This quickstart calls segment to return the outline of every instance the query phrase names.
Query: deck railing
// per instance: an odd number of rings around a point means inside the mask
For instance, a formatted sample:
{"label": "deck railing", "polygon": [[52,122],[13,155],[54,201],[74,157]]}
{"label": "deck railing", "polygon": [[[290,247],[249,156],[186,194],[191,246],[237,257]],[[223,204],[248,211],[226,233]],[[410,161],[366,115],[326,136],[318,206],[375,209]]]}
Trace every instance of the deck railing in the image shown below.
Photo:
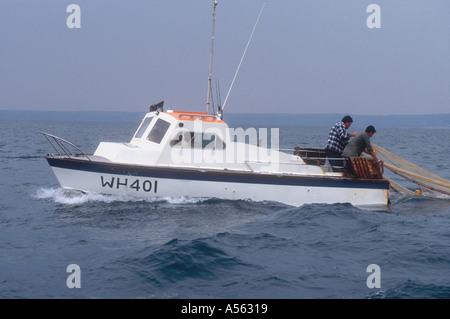
{"label": "deck railing", "polygon": [[[41,132],[39,133],[43,134],[48,141],[53,147],[56,151],[59,156],[65,155],[69,157],[69,158],[79,156],[81,155],[85,157],[90,161],[92,160],[89,157],[82,149],[70,142],[57,136],[45,132]],[[71,150],[72,149],[76,149],[79,153],[74,154]]]}

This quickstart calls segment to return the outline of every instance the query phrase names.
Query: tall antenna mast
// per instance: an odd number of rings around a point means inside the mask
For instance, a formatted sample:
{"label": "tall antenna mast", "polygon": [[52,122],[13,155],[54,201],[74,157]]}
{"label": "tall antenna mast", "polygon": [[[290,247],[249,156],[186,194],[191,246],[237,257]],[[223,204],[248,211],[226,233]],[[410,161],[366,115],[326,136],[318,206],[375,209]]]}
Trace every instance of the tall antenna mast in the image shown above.
{"label": "tall antenna mast", "polygon": [[209,74],[208,85],[207,98],[206,113],[209,114],[210,101],[211,95],[211,85],[212,75],[213,55],[213,51],[214,35],[215,19],[215,15],[216,7],[218,3],[218,0],[214,0],[213,13],[212,31],[211,44],[211,50],[210,61]]}

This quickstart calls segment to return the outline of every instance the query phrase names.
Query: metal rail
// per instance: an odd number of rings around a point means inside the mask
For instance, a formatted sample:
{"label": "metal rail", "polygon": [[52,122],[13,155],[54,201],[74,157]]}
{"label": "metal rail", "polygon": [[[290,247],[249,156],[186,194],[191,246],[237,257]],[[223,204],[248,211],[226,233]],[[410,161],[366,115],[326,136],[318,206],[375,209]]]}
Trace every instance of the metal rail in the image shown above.
{"label": "metal rail", "polygon": [[[63,153],[70,158],[78,155],[82,155],[88,159],[90,162],[91,160],[89,157],[82,149],[70,142],[57,136],[45,132],[41,132],[39,133],[43,134],[48,141],[53,147],[59,156],[63,156],[62,152]],[[73,154],[70,149],[71,147],[81,153],[75,154]]]}

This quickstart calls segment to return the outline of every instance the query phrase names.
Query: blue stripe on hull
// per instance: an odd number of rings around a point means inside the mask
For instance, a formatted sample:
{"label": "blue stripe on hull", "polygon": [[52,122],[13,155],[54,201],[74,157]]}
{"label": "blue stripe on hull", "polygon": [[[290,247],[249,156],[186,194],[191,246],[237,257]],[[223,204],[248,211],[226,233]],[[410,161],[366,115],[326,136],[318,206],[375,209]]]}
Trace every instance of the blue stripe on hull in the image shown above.
{"label": "blue stripe on hull", "polygon": [[366,180],[336,177],[326,177],[282,175],[279,176],[271,174],[228,171],[228,170],[219,171],[210,169],[189,169],[162,167],[147,167],[141,166],[80,160],[64,158],[58,158],[46,157],[47,160],[51,167],[56,167],[66,169],[108,174],[130,176],[150,177],[159,178],[190,180],[220,182],[244,183],[255,184],[287,185],[298,186],[323,187],[363,188],[370,189],[389,189],[389,183],[385,180]]}

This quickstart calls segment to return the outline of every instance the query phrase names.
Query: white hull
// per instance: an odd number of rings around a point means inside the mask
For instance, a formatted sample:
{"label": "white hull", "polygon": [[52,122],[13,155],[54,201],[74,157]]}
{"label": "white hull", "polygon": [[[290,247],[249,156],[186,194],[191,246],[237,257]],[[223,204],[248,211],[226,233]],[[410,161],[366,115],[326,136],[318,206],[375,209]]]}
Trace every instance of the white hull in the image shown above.
{"label": "white hull", "polygon": [[[261,182],[245,182],[243,178],[240,182],[229,180],[222,172],[223,180],[191,180],[184,178],[170,178],[147,174],[140,176],[123,171],[123,174],[99,172],[64,168],[52,166],[53,171],[62,187],[68,189],[74,189],[86,192],[144,197],[183,197],[220,198],[233,200],[248,199],[255,201],[274,201],[295,206],[312,203],[324,203],[328,204],[341,203],[349,203],[355,206],[387,205],[389,194],[388,188],[380,184],[367,183],[367,187],[364,187],[365,182],[348,182],[350,186],[355,183],[356,187],[346,187],[342,185],[342,180],[331,181],[312,177],[311,178],[299,177],[299,183],[296,182],[295,177],[289,176],[289,181],[284,186],[280,179],[284,177],[272,178],[274,182],[267,181]],[[191,174],[202,173],[194,170]]]}

